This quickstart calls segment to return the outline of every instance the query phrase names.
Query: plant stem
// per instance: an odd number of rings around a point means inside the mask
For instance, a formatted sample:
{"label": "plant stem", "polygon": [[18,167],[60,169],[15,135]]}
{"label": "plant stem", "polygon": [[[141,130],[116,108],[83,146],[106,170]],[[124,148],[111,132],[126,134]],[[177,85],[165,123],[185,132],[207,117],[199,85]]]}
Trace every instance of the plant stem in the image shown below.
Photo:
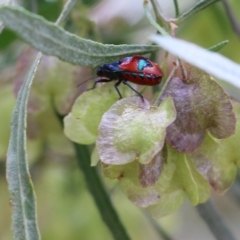
{"label": "plant stem", "polygon": [[55,23],[57,24],[61,24],[67,17],[69,13],[72,9],[77,1],[78,0],[69,0],[64,6],[64,7],[60,15]]}
{"label": "plant stem", "polygon": [[230,194],[239,206],[240,206],[240,191],[239,193],[240,185],[240,173],[238,172],[237,176],[233,185],[230,189],[229,192]]}
{"label": "plant stem", "polygon": [[156,18],[156,20],[158,24],[158,25],[163,26],[164,22],[164,21],[158,10],[157,4],[154,0],[150,0],[151,4],[152,4],[154,13]]}
{"label": "plant stem", "polygon": [[162,100],[161,98],[163,94],[166,89],[169,82],[173,77],[175,74],[179,66],[178,61],[177,63],[173,68],[171,72],[165,82],[158,96],[153,105],[155,106],[159,106]]}
{"label": "plant stem", "polygon": [[[112,234],[115,240],[131,240],[127,233],[115,210],[107,193],[97,172],[96,167],[91,167],[91,157],[87,146],[79,144],[72,142],[75,149],[77,161],[80,168],[84,176],[87,187],[93,198],[103,220],[108,227]],[[63,128],[63,122],[64,116],[59,114],[56,109],[52,100],[52,104],[54,111]]]}
{"label": "plant stem", "polygon": [[179,64],[182,74],[182,79],[183,81],[187,81],[187,77],[188,79],[187,75],[188,75],[186,70],[181,60],[181,59],[178,58],[177,60]]}
{"label": "plant stem", "polygon": [[156,18],[157,21],[155,21],[151,14],[149,9],[148,6],[148,2],[146,1],[144,1],[144,6],[145,14],[151,25],[160,33],[164,36],[169,36],[169,35],[164,28],[161,27],[163,21],[162,20],[159,15],[157,10],[154,7]]}
{"label": "plant stem", "polygon": [[180,14],[179,9],[178,0],[173,0],[175,9],[175,16],[176,18],[179,17],[179,12]]}
{"label": "plant stem", "polygon": [[115,240],[126,240],[130,239],[116,212],[103,185],[95,167],[90,167],[90,155],[87,146],[81,145],[73,142],[75,148],[77,160],[80,167],[83,173],[88,189],[92,195],[100,213],[103,220],[108,227],[112,234]]}
{"label": "plant stem", "polygon": [[216,210],[212,203],[209,201],[204,204],[201,204],[196,207],[200,215],[206,223],[209,228],[215,237],[219,240],[235,240],[235,239],[231,232],[222,220],[221,216],[219,214]]}
{"label": "plant stem", "polygon": [[229,7],[229,3],[225,0],[220,1],[222,2],[223,6],[228,17],[233,29],[234,30],[238,37],[240,37],[240,26],[230,6]]}
{"label": "plant stem", "polygon": [[172,240],[172,239],[165,231],[158,223],[155,219],[151,218],[153,217],[148,214],[145,214],[148,219],[148,220],[152,226],[161,238],[161,239],[166,240]]}

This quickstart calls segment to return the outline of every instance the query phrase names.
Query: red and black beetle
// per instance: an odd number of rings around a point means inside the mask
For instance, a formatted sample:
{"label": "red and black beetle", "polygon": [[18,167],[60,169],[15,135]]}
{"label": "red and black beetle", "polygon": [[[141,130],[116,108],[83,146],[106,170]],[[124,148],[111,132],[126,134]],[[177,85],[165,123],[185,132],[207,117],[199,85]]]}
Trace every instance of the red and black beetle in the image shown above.
{"label": "red and black beetle", "polygon": [[141,94],[134,89],[128,82],[130,82],[141,85],[145,85],[152,86],[157,85],[160,83],[163,76],[163,73],[159,66],[154,62],[144,57],[140,56],[133,56],[129,57],[126,57],[120,60],[100,66],[97,71],[98,78],[95,82],[94,87],[95,87],[97,83],[104,82],[108,82],[116,80],[115,88],[119,95],[121,100],[122,96],[118,88],[118,86],[122,83],[129,87],[142,98],[143,98]]}

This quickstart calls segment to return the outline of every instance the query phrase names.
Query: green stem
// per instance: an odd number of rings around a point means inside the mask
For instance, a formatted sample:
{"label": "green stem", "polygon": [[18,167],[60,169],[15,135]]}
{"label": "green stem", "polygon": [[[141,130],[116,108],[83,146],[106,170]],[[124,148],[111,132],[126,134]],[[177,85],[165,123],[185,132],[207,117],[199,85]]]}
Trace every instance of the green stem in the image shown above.
{"label": "green stem", "polygon": [[209,201],[204,204],[201,204],[197,206],[197,209],[200,215],[206,223],[209,228],[215,237],[219,240],[235,240],[234,236],[232,234],[228,228],[222,220],[221,216],[218,213],[215,208],[210,201]]}
{"label": "green stem", "polygon": [[64,7],[60,15],[55,23],[57,24],[61,24],[67,17],[70,12],[74,6],[76,4],[77,0],[69,0],[64,6]]}
{"label": "green stem", "polygon": [[239,192],[240,186],[240,172],[238,172],[237,176],[233,185],[229,190],[230,195],[231,195],[238,205],[240,206],[240,190]]}
{"label": "green stem", "polygon": [[176,18],[179,17],[179,12],[180,14],[179,9],[178,0],[173,0],[175,9],[175,16]]}
{"label": "green stem", "polygon": [[148,214],[145,214],[148,219],[148,220],[153,228],[154,228],[157,233],[160,237],[161,239],[166,240],[172,240],[172,239],[159,224],[156,220],[152,218],[153,217]]}
{"label": "green stem", "polygon": [[178,66],[178,62],[177,65],[175,65],[168,77],[163,86],[157,98],[154,103],[154,106],[159,106],[162,100],[161,99],[162,96],[169,82],[173,77],[175,74],[177,70],[179,65]]}
{"label": "green stem", "polygon": [[153,0],[151,0],[151,3],[153,7],[154,13],[156,18],[156,22],[152,15],[148,7],[148,2],[146,1],[144,1],[144,8],[146,16],[152,26],[160,33],[164,36],[169,36],[168,32],[162,27],[163,25],[166,29],[167,27],[166,22],[164,18],[163,18],[159,12],[157,7],[157,3]]}
{"label": "green stem", "polygon": [[157,23],[161,26],[163,26],[164,22],[165,22],[158,10],[158,6],[156,2],[154,0],[150,0],[151,3],[153,8],[154,14],[155,14]]}
{"label": "green stem", "polygon": [[222,2],[224,9],[227,15],[233,29],[237,36],[240,38],[240,26],[236,17],[231,7],[230,6],[228,1],[224,0],[220,1]]}
{"label": "green stem", "polygon": [[73,142],[75,149],[78,163],[83,173],[88,189],[92,195],[96,204],[101,215],[103,220],[108,227],[112,234],[115,240],[126,240],[130,239],[116,212],[103,185],[95,167],[90,167],[90,155],[87,146],[81,145]]}
{"label": "green stem", "polygon": [[182,79],[183,81],[187,81],[187,77],[188,79],[187,75],[188,75],[186,70],[181,60],[181,59],[178,58],[177,60],[179,64],[182,74]]}
{"label": "green stem", "polygon": [[[97,172],[96,167],[91,167],[91,157],[87,146],[79,144],[72,142],[75,149],[77,161],[80,168],[84,176],[87,187],[93,198],[100,213],[103,220],[108,227],[112,234],[115,240],[131,240],[127,233],[114,208],[107,193]],[[58,113],[52,99],[52,105],[55,113],[63,128],[63,120],[64,116]]]}

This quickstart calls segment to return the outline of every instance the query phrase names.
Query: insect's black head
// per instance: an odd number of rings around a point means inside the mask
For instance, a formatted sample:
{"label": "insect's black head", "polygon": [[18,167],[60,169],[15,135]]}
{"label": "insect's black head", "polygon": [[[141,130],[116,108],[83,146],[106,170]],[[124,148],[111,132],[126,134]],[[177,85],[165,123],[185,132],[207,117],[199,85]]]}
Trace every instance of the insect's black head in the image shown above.
{"label": "insect's black head", "polygon": [[101,66],[97,69],[97,75],[100,76],[107,76],[105,77],[112,76],[115,72],[119,72],[120,70],[118,66],[119,66],[119,61],[115,61],[117,62],[108,63],[110,64],[105,64]]}
{"label": "insect's black head", "polygon": [[111,66],[110,64],[105,64],[101,66],[97,69],[97,75],[99,76],[103,76],[107,74],[107,73],[112,71]]}
{"label": "insect's black head", "polygon": [[100,66],[97,70],[97,76],[103,76],[104,74],[104,66]]}

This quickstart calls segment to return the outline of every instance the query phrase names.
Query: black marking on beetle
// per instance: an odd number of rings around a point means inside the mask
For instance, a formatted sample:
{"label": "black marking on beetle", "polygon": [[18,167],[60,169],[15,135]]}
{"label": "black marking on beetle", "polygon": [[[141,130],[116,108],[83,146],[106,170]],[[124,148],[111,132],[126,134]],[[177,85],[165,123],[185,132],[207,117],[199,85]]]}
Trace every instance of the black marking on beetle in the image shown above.
{"label": "black marking on beetle", "polygon": [[145,78],[144,74],[139,74],[139,77],[143,80]]}
{"label": "black marking on beetle", "polygon": [[150,75],[146,75],[146,76],[149,80],[153,80],[153,77]]}
{"label": "black marking on beetle", "polygon": [[136,73],[131,73],[133,77],[137,78],[136,77],[139,75]]}

